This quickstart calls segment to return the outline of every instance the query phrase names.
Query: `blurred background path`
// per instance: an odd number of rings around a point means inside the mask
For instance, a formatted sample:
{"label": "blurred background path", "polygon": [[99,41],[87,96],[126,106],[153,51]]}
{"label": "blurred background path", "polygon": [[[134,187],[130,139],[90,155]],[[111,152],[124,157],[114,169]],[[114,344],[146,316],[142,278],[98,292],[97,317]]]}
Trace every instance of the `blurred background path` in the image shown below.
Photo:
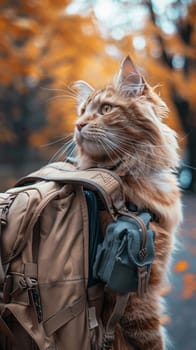
{"label": "blurred background path", "polygon": [[181,229],[179,238],[181,246],[175,256],[172,271],[172,277],[171,281],[172,285],[172,291],[167,295],[169,317],[165,320],[169,334],[174,345],[173,349],[178,350],[196,350],[196,195],[191,193],[186,193],[183,195],[184,213],[184,222]]}

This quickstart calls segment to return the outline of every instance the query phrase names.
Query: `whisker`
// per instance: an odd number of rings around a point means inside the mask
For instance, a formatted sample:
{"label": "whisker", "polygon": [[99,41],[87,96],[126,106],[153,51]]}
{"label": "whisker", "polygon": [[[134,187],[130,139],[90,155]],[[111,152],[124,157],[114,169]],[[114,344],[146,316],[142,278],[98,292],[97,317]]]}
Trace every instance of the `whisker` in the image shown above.
{"label": "whisker", "polygon": [[48,163],[50,164],[51,163],[59,160],[64,153],[65,152],[64,148],[64,144],[50,159]]}
{"label": "whisker", "polygon": [[63,98],[67,99],[71,99],[75,101],[78,101],[78,93],[73,89],[69,86],[65,86],[65,88],[56,88],[40,87],[44,90],[46,90],[52,92],[63,92],[63,95],[59,95],[48,98],[47,102],[48,101],[50,101]]}
{"label": "whisker", "polygon": [[190,169],[195,170],[196,170],[196,167],[194,167],[183,162],[182,161],[181,166],[183,166]]}
{"label": "whisker", "polygon": [[77,102],[79,101],[84,102],[85,100],[84,96],[80,93],[80,91],[75,88],[73,87],[75,86],[70,85],[72,86],[66,86],[67,91],[74,97]]}
{"label": "whisker", "polygon": [[[113,145],[106,144],[104,145],[108,145],[107,146],[115,156],[116,156],[117,160],[122,160],[122,154],[119,153],[117,149],[115,149]],[[130,171],[130,170],[127,164],[125,163],[124,162],[124,166],[128,171],[129,173]],[[115,166],[116,163],[113,162]]]}
{"label": "whisker", "polygon": [[[53,156],[49,161],[49,163],[53,162],[54,161],[60,160],[66,153],[68,157],[71,151],[72,153],[73,148],[77,147],[76,146],[74,141],[72,140],[74,139],[70,139],[70,140],[66,142],[67,143],[63,145]],[[66,157],[62,160],[66,160],[67,157]]]}
{"label": "whisker", "polygon": [[66,94],[66,90],[61,88],[55,88],[41,87],[41,89],[54,92],[59,91],[57,92],[61,91],[59,92],[65,92]]}
{"label": "whisker", "polygon": [[47,99],[47,103],[48,102],[59,99],[67,99],[71,98],[72,100],[72,97],[71,96],[61,95],[57,95],[59,96],[54,96],[50,98]]}
{"label": "whisker", "polygon": [[61,142],[64,141],[64,143],[66,139],[67,138],[63,137],[61,138],[60,138],[55,141],[53,141],[49,143],[41,145],[40,148],[48,147]]}
{"label": "whisker", "polygon": [[[125,155],[129,158],[135,160],[137,162],[138,162],[149,169],[154,170],[155,170],[157,169],[153,167],[148,164],[144,163],[141,159],[138,158],[140,157],[135,157],[135,156],[127,152],[127,150],[126,150],[121,147],[119,150],[119,151],[121,154],[122,155],[124,154]],[[109,142],[113,144],[113,147],[117,146],[115,144],[115,142],[114,144],[111,140],[107,140],[107,142]]]}
{"label": "whisker", "polygon": [[98,142],[99,140],[101,144],[106,153],[111,161],[113,165],[115,165],[115,161],[113,160],[112,156],[104,143],[102,139],[98,139]]}
{"label": "whisker", "polygon": [[71,151],[70,151],[68,155],[67,153],[67,156],[65,160],[67,160],[68,156],[69,157],[71,158],[75,153],[76,148],[76,144],[74,144]]}
{"label": "whisker", "polygon": [[[143,147],[138,147],[142,145],[139,144],[138,143],[137,148],[139,153],[142,153],[142,155],[151,156],[152,158],[152,156],[156,157],[156,164],[163,165],[164,160],[166,163],[168,160],[169,159],[165,156],[158,154],[158,155],[153,151],[156,151],[156,149],[152,147],[150,146],[152,145],[143,145],[141,146]],[[118,141],[118,145],[119,143],[121,147],[124,146],[125,146],[123,141],[122,143],[119,139]],[[164,146],[163,145],[163,150],[164,150]],[[160,150],[162,147],[159,147]],[[132,148],[134,145],[133,143]],[[136,147],[135,148],[136,150]]]}
{"label": "whisker", "polygon": [[117,143],[118,141],[118,140],[126,142],[127,145],[135,145],[137,142],[137,146],[139,146],[144,147],[144,151],[146,151],[146,148],[153,149],[163,149],[164,151],[165,146],[163,145],[157,145],[146,143],[142,143],[139,139],[139,141],[135,139],[129,140],[131,139],[127,137],[122,135],[118,135],[110,132],[111,131],[107,131],[108,136],[113,136],[111,137],[116,138]]}

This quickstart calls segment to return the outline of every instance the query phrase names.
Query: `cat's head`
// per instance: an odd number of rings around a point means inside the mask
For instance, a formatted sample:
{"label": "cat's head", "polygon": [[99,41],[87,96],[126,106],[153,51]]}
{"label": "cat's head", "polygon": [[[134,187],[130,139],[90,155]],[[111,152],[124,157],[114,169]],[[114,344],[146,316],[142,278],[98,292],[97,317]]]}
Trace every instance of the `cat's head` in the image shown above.
{"label": "cat's head", "polygon": [[96,90],[84,81],[79,81],[74,84],[78,92],[77,96],[78,104],[77,108],[78,114],[78,118],[75,124],[74,138],[77,146],[78,162],[78,168],[85,169],[91,167],[101,167],[114,170],[120,175],[131,175],[135,177],[150,175],[151,173],[165,169],[174,168],[178,165],[178,159],[176,151],[177,147],[175,133],[166,125],[162,122],[162,118],[167,114],[167,108],[164,102],[146,82],[136,69],[129,56],[124,59],[116,76],[112,84],[107,85],[102,89]]}

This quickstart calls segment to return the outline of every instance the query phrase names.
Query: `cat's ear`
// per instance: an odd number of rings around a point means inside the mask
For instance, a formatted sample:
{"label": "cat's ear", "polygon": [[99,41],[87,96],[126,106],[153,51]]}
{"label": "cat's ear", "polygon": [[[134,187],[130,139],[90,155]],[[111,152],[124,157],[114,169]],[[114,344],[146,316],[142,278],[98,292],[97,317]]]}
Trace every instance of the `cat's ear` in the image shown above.
{"label": "cat's ear", "polygon": [[74,83],[73,86],[77,91],[77,96],[78,104],[81,104],[86,101],[86,100],[94,90],[94,88],[92,87],[87,83],[85,81],[79,80]]}
{"label": "cat's ear", "polygon": [[118,91],[122,94],[128,96],[137,96],[142,94],[144,87],[144,83],[142,77],[136,69],[134,64],[129,56],[127,56],[122,62],[120,68],[120,69],[115,80],[115,85]]}

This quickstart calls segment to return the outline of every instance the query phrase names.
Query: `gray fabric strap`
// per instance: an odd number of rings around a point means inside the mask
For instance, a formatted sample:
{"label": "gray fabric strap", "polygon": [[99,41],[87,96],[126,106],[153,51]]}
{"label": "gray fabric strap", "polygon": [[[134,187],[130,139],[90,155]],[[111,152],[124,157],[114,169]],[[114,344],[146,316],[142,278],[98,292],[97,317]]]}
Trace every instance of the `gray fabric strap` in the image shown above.
{"label": "gray fabric strap", "polygon": [[117,324],[120,320],[124,313],[130,294],[128,293],[126,294],[117,295],[115,305],[111,315],[106,325],[105,336],[104,334],[103,345],[103,349],[101,350],[109,350],[113,347],[112,346],[115,336],[115,328]]}

